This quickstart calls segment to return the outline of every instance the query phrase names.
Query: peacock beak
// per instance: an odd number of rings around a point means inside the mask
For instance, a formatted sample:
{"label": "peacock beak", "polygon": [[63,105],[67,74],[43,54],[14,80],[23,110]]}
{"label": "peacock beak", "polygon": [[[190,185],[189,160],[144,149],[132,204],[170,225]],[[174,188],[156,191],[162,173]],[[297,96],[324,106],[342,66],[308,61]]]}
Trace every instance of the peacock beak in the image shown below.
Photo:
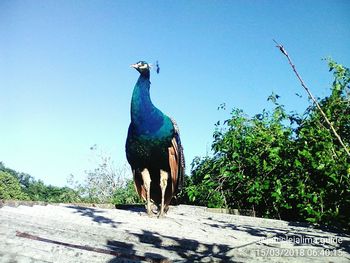
{"label": "peacock beak", "polygon": [[139,68],[139,65],[137,64],[131,64],[130,67],[137,69]]}

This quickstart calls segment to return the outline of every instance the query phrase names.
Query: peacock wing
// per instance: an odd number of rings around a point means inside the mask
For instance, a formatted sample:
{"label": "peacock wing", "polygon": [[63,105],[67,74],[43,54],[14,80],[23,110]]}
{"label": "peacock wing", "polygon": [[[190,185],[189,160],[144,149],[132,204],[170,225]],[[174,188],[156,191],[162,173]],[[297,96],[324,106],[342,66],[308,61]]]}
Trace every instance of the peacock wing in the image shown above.
{"label": "peacock wing", "polygon": [[171,172],[172,191],[174,195],[181,191],[183,184],[183,179],[185,171],[185,161],[183,151],[183,149],[180,138],[180,132],[177,124],[175,120],[171,119],[174,129],[174,137],[172,138],[171,145],[168,149],[169,153],[169,164]]}

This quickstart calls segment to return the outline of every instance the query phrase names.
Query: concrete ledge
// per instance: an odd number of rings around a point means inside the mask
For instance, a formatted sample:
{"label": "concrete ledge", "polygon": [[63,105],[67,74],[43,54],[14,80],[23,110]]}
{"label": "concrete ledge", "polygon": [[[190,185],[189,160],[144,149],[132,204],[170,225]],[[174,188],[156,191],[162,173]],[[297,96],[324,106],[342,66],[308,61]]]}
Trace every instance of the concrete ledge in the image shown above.
{"label": "concrete ledge", "polygon": [[[137,209],[143,210],[145,206],[142,204],[122,204],[118,205],[110,204],[83,203],[55,203],[39,201],[35,201],[13,200],[0,200],[0,208],[6,206],[13,207],[17,207],[22,205],[31,207],[35,205],[45,206],[49,204],[52,205],[62,205],[84,207],[91,207],[107,209],[112,209],[133,210],[139,210]],[[237,215],[241,215],[255,217],[255,211],[248,209],[242,209],[220,208],[213,208],[199,207],[208,212],[215,213],[230,214]],[[174,207],[173,205],[169,207]]]}
{"label": "concrete ledge", "polygon": [[207,208],[207,210],[208,212],[217,213],[231,214],[236,215],[241,215],[255,217],[255,211],[248,209],[239,209],[221,208]]}
{"label": "concrete ledge", "polygon": [[45,202],[39,201],[32,201],[14,200],[0,200],[0,208],[6,206],[13,207],[17,207],[21,205],[28,206],[40,205],[45,206],[49,203]]}
{"label": "concrete ledge", "polygon": [[22,205],[25,206],[29,206],[31,207],[35,205],[45,206],[49,204],[52,205],[69,205],[83,207],[93,207],[107,209],[115,209],[115,205],[111,204],[105,204],[85,203],[54,203],[50,202],[34,201],[14,200],[0,200],[0,208],[6,206],[13,207],[17,207]]}
{"label": "concrete ledge", "polygon": [[[136,206],[125,209],[104,209],[95,204],[51,204],[40,202],[12,201],[1,201],[0,218],[0,262],[84,263],[151,262],[207,262],[280,263],[319,262],[323,263],[336,262],[350,262],[350,236],[340,232],[330,232],[306,225],[288,221],[233,215],[246,213],[246,211],[237,209],[213,209],[184,205],[172,207],[164,218],[150,217],[144,212],[135,211]],[[115,208],[107,203],[106,207]]]}

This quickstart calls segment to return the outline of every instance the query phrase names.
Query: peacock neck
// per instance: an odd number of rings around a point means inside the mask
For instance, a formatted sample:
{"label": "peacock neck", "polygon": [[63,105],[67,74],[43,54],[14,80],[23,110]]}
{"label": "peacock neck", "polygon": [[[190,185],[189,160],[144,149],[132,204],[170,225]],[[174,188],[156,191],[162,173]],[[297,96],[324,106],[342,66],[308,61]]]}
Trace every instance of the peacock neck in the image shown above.
{"label": "peacock neck", "polygon": [[131,120],[135,135],[142,136],[149,138],[170,138],[173,133],[173,126],[170,118],[165,115],[157,108],[153,104],[150,97],[150,82],[149,77],[141,74],[134,88],[131,104]]}
{"label": "peacock neck", "polygon": [[131,119],[134,124],[139,125],[143,125],[149,121],[149,119],[155,118],[158,114],[157,110],[153,104],[150,97],[150,81],[149,76],[145,75],[140,75],[140,76],[134,88],[131,104]]}

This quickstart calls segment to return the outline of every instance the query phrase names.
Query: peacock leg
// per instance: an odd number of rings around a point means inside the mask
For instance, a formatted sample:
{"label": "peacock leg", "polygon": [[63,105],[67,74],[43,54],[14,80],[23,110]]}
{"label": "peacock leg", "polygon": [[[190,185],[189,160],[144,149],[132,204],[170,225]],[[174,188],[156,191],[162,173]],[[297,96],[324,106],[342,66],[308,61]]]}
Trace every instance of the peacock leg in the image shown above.
{"label": "peacock leg", "polygon": [[159,217],[165,216],[164,215],[164,205],[165,193],[167,185],[168,177],[169,176],[168,172],[164,171],[165,170],[160,170],[160,181],[161,195],[161,205],[160,212],[158,216]]}
{"label": "peacock leg", "polygon": [[146,198],[147,204],[146,206],[148,215],[152,215],[151,204],[150,197],[150,193],[151,179],[150,174],[147,168],[146,168],[141,172],[143,183],[143,185],[146,191]]}

